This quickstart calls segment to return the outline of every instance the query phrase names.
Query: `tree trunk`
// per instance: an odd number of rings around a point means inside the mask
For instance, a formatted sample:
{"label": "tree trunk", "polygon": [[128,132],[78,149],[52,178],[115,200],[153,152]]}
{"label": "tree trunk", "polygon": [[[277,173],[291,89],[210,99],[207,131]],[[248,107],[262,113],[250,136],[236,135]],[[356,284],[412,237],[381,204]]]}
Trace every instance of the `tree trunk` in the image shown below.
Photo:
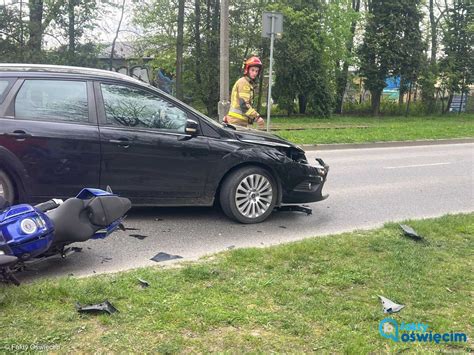
{"label": "tree trunk", "polygon": [[400,77],[399,94],[399,105],[401,106],[403,104],[405,91],[404,87],[405,83],[404,77],[402,76]]}
{"label": "tree trunk", "polygon": [[405,117],[408,117],[410,104],[411,100],[412,88],[412,81],[410,81],[410,83],[408,93],[407,105],[406,108]]}
{"label": "tree trunk", "polygon": [[41,50],[43,31],[42,18],[43,20],[43,0],[29,0],[29,18],[30,20],[28,25],[29,37],[27,44],[27,46],[30,52],[30,57],[34,60],[39,57]]}
{"label": "tree trunk", "polygon": [[307,103],[307,99],[305,95],[301,94],[298,95],[299,113],[301,114],[305,114],[306,112]]}
{"label": "tree trunk", "polygon": [[436,64],[437,39],[437,24],[435,20],[434,9],[434,0],[429,0],[429,15],[431,31],[431,49],[430,64],[432,65]]}
{"label": "tree trunk", "polygon": [[201,20],[201,15],[200,0],[195,0],[195,43],[196,58],[195,59],[195,76],[196,82],[200,88],[202,84],[201,75],[200,69],[201,71],[201,58],[202,54],[201,43],[200,24]]}
{"label": "tree trunk", "polygon": [[69,0],[68,5],[68,14],[69,18],[68,29],[68,37],[69,41],[68,52],[68,59],[69,63],[67,64],[73,64],[75,53],[75,23],[74,4],[75,0]]}
{"label": "tree trunk", "polygon": [[372,91],[371,89],[371,103],[372,115],[375,116],[379,116],[380,112],[380,104],[381,100],[382,90],[376,90]]}
{"label": "tree trunk", "polygon": [[177,34],[176,57],[176,83],[175,81],[176,89],[176,95],[178,99],[182,100],[183,98],[182,76],[183,68],[183,52],[184,42],[183,37],[184,37],[183,33],[184,29],[184,10],[185,0],[179,0],[178,11],[178,25]]}
{"label": "tree trunk", "polygon": [[[337,83],[338,85],[337,90],[337,94],[336,113],[341,114],[344,100],[345,93],[347,85],[348,71],[349,65],[348,61],[344,61],[342,71],[340,74],[340,77]],[[351,35],[346,45],[347,50],[349,55],[352,53],[353,43],[357,22],[355,20],[351,22],[351,26],[350,31],[351,31]],[[359,12],[360,8],[360,0],[352,0],[352,8],[355,12]]]}
{"label": "tree trunk", "polygon": [[465,92],[461,91],[461,95],[460,104],[458,112],[458,114],[461,114],[462,110],[463,101],[464,93]]}
{"label": "tree trunk", "polygon": [[122,3],[121,10],[121,14],[120,18],[116,31],[115,36],[112,43],[110,57],[109,70],[111,70],[112,72],[113,67],[113,63],[115,47],[117,39],[118,38],[124,14],[125,2],[127,0],[123,0]]}
{"label": "tree trunk", "polygon": [[454,95],[452,94],[454,93],[450,93],[448,99],[447,105],[446,106],[444,114],[448,113],[453,100]]}

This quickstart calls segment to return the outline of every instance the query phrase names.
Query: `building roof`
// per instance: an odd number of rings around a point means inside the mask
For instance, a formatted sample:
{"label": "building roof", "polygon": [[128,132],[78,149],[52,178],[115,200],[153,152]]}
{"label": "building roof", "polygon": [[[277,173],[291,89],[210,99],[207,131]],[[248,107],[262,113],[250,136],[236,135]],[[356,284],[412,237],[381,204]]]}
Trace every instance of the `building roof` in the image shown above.
{"label": "building roof", "polygon": [[[150,59],[153,57],[145,56],[143,54],[143,50],[138,43],[130,42],[116,42],[114,49],[114,59],[135,59],[139,58],[144,59]],[[109,44],[101,51],[98,57],[102,59],[106,59],[110,58],[110,54],[112,49],[112,44]]]}

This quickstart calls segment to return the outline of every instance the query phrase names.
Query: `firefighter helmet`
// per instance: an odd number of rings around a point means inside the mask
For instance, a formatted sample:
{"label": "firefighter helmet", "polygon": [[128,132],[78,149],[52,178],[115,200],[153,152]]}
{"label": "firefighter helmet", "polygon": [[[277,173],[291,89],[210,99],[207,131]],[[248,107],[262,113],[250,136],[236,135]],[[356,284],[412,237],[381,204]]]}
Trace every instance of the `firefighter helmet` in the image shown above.
{"label": "firefighter helmet", "polygon": [[258,57],[254,56],[252,56],[244,62],[244,75],[247,75],[250,67],[256,66],[260,68],[260,72],[262,70],[262,66],[263,66],[261,61]]}

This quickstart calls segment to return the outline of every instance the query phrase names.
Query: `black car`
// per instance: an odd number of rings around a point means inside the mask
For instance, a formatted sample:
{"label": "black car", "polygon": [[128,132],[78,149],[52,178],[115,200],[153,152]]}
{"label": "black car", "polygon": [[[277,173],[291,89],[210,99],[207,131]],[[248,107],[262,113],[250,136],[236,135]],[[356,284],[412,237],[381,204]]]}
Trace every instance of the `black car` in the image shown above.
{"label": "black car", "polygon": [[124,75],[101,70],[72,67],[13,64],[0,64],[0,194],[10,201],[27,201],[31,203],[55,197],[69,197],[84,187],[112,187],[114,191],[131,199],[134,205],[179,206],[211,206],[217,199],[226,215],[243,223],[252,223],[264,221],[276,206],[320,201],[327,197],[321,193],[329,169],[322,160],[309,164],[302,149],[274,135],[217,123],[185,104],[151,86]]}

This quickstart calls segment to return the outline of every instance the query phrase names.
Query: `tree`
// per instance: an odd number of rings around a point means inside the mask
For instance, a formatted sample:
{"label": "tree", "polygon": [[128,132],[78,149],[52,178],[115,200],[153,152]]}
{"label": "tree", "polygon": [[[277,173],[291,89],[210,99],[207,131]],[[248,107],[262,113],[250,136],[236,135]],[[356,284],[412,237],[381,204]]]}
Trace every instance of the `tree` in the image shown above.
{"label": "tree", "polygon": [[[365,29],[363,44],[359,47],[360,72],[364,79],[365,86],[371,94],[372,115],[379,115],[382,92],[386,84],[387,77],[399,74],[404,71],[412,76],[415,63],[415,53],[418,49],[409,47],[416,44],[410,44],[411,28],[406,28],[407,23],[415,23],[418,16],[413,9],[418,5],[409,0],[370,0],[368,4],[368,17]],[[415,34],[415,43],[419,43],[418,34]],[[415,28],[415,33],[419,31]]]}
{"label": "tree", "polygon": [[469,85],[473,83],[474,57],[474,52],[473,48],[474,38],[474,32],[472,27],[473,9],[470,0],[454,0],[454,6],[448,12],[443,41],[445,57],[440,62],[443,83],[447,88],[449,95],[447,106],[445,112],[449,110],[453,97],[456,92],[467,93]]}
{"label": "tree", "polygon": [[16,62],[20,56],[23,46],[23,42],[21,30],[20,16],[18,8],[9,6],[0,6],[0,62]]}
{"label": "tree", "polygon": [[[349,35],[343,36],[339,36],[346,39],[344,46],[346,51],[345,56],[341,56],[341,59],[337,61],[336,70],[336,83],[337,87],[336,100],[336,107],[335,109],[336,113],[342,113],[342,109],[346,87],[347,85],[348,75],[350,60],[353,54],[354,38],[357,24],[359,17],[354,16],[354,14],[359,14],[361,1],[359,0],[351,0],[350,9],[353,11],[341,11],[342,9],[338,8],[336,19],[341,19],[348,15],[352,15],[350,21]],[[344,22],[343,25],[337,28],[345,29]],[[341,61],[342,63],[342,69],[341,66]]]}
{"label": "tree", "polygon": [[121,26],[123,20],[125,8],[125,1],[127,0],[122,0],[121,10],[119,22],[116,29],[114,38],[112,42],[110,55],[109,66],[109,70],[112,70],[113,66],[113,62],[116,42],[118,38],[120,32]]}
{"label": "tree", "polygon": [[402,105],[404,93],[408,92],[407,108],[406,111],[408,113],[411,97],[411,93],[413,86],[417,81],[423,64],[423,58],[424,46],[420,24],[423,16],[420,10],[421,0],[402,1],[403,5],[401,9],[400,20],[400,25],[402,28],[400,46],[400,52],[398,56],[397,68],[395,68],[394,74],[401,77],[400,83],[399,102]]}
{"label": "tree", "polygon": [[28,51],[28,58],[30,62],[41,62],[42,54],[42,46],[44,33],[46,29],[54,19],[58,17],[60,9],[64,4],[66,0],[47,1],[45,4],[44,0],[29,0],[28,5],[29,11],[28,34],[28,40],[26,44]]}
{"label": "tree", "polygon": [[327,116],[331,113],[334,100],[334,92],[327,72],[332,72],[328,59],[324,53],[325,44],[321,26],[321,12],[324,6],[317,0],[303,5],[300,1],[287,1],[285,5],[277,8],[284,14],[285,22],[285,32],[281,40],[276,41],[275,60],[275,82],[274,95],[278,105],[290,114],[293,112],[293,104],[297,98],[300,113],[305,113],[308,107],[317,115]]}

